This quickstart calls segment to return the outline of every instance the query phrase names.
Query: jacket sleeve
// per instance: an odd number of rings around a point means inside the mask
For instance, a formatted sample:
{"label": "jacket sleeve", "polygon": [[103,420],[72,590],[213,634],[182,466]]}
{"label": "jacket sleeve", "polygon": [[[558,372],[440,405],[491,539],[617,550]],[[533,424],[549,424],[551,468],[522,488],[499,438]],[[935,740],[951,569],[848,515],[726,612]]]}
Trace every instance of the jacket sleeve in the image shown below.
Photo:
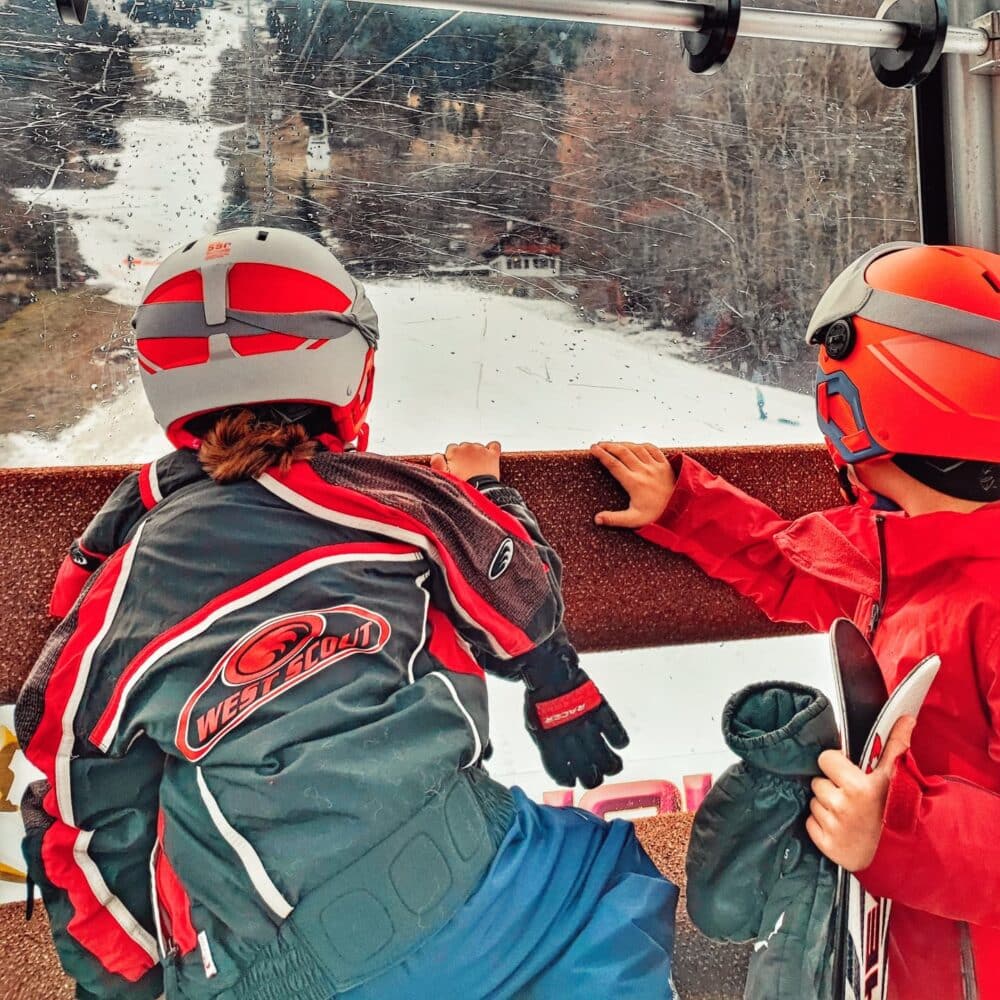
{"label": "jacket sleeve", "polygon": [[[909,751],[896,761],[886,802],[881,836],[872,865],[856,874],[866,890],[876,895],[896,900],[908,906],[954,920],[1000,929],[1000,867],[997,863],[997,832],[1000,828],[1000,792],[954,776],[924,776]],[[983,656],[984,692],[992,723],[990,758],[1000,765],[1000,634]]]}
{"label": "jacket sleeve", "polygon": [[93,572],[124,543],[135,526],[155,503],[154,489],[156,482],[155,463],[150,463],[137,472],[129,475],[118,486],[79,538],[73,541],[59,569],[50,600],[49,611],[51,615],[62,618],[67,615]]}
{"label": "jacket sleeve", "polygon": [[498,615],[499,628],[482,628],[483,622],[471,622],[439,562],[435,566],[434,594],[439,606],[445,608],[458,631],[469,644],[482,668],[499,676],[512,677],[518,674],[521,659],[558,632],[562,635],[561,561],[542,533],[537,520],[518,491],[491,477],[479,477],[470,484],[448,476],[473,508],[480,523],[478,530],[464,535],[460,547],[470,546],[469,577]]}
{"label": "jacket sleeve", "polygon": [[[537,643],[525,656],[541,649],[548,655],[557,655],[564,647],[573,647],[561,621],[561,578],[562,568],[560,560],[545,538],[535,516],[517,490],[502,483],[493,476],[483,476],[472,479],[469,483],[502,512],[520,522],[537,548],[544,564],[554,576],[551,582],[556,587],[560,603],[560,622],[549,635],[540,635]],[[524,657],[511,659],[501,659],[491,655],[488,650],[481,650],[477,656],[478,663],[488,672],[506,679],[520,679],[520,673],[525,663]]]}
{"label": "jacket sleeve", "polygon": [[103,700],[98,696],[104,685],[100,642],[114,614],[122,561],[121,554],[110,557],[87,585],[83,595],[46,644],[18,699],[15,716],[18,739],[28,760],[44,775],[28,787],[21,805],[26,828],[23,848],[30,877],[42,891],[62,965],[78,984],[78,997],[148,1000],[162,994],[162,980],[150,888],[150,857],[154,845],[163,755],[157,746],[143,737],[135,741],[124,756],[112,757],[100,753],[87,738]]}
{"label": "jacket sleeve", "polygon": [[503,486],[499,504],[468,483],[414,463],[368,454],[322,454],[307,463],[296,463],[287,471],[272,469],[256,481],[289,503],[322,519],[411,544],[422,552],[430,566],[428,582],[434,607],[441,610],[475,654],[483,653],[501,661],[512,660],[530,651],[550,636],[562,620],[561,565],[516,491]]}
{"label": "jacket sleeve", "polygon": [[675,493],[659,520],[638,530],[641,537],[690,558],[708,575],[725,582],[757,604],[773,621],[801,622],[821,631],[827,630],[837,617],[853,617],[861,593],[878,598],[878,568],[831,523],[826,514],[812,514],[794,521],[783,518],[765,504],[749,496],[687,456],[682,456]]}

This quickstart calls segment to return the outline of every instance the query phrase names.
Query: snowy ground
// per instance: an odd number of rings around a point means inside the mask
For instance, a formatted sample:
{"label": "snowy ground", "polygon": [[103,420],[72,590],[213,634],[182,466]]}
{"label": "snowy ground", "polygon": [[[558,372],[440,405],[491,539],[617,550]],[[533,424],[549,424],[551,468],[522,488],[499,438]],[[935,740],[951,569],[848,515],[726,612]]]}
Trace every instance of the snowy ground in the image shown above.
{"label": "snowy ground", "polygon": [[[508,450],[583,448],[604,437],[635,438],[665,445],[712,445],[819,440],[810,398],[771,387],[762,391],[768,420],[760,419],[755,385],[685,361],[622,328],[589,326],[577,320],[571,308],[559,302],[520,299],[448,282],[402,281],[370,284],[368,291],[381,317],[382,337],[377,359],[376,393],[371,415],[373,449],[399,454],[432,451],[453,440],[497,437]],[[32,433],[0,437],[0,461],[3,465],[86,464],[146,461],[165,450],[166,443],[136,382],[128,393],[95,410],[44,447]]]}
{"label": "snowy ground", "polygon": [[[499,438],[508,450],[580,448],[605,437],[648,439],[663,445],[752,444],[819,440],[810,399],[780,389],[762,389],[766,419],[761,419],[757,387],[678,359],[654,334],[633,335],[627,327],[586,327],[565,304],[484,293],[458,283],[383,281],[368,288],[382,320],[372,447],[392,454],[438,449],[450,440]],[[140,119],[122,126],[123,145],[116,183],[100,191],[47,192],[44,203],[67,208],[83,255],[116,301],[133,304],[149,269],[125,264],[127,255],[156,259],[168,248],[204,232],[217,220],[225,168],[216,153],[222,126],[212,121],[207,95],[223,47],[239,42],[241,15],[210,9],[190,45],[147,51],[157,94],[183,101],[189,112],[183,119]],[[632,738],[621,780],[666,779],[681,785],[684,774],[719,771],[732,762],[719,733],[720,710],[729,693],[754,680],[785,677],[829,688],[825,641],[820,636],[587,656],[585,664],[617,709]],[[51,444],[24,433],[0,439],[0,464],[7,466],[145,461],[165,450],[165,441],[153,421],[137,384],[128,393],[91,412]],[[538,798],[552,786],[523,727],[518,686],[493,682],[493,773]],[[19,867],[17,819],[0,815],[0,861]],[[26,779],[23,759],[17,758],[15,793]],[[18,887],[0,885],[0,900],[17,896]],[[144,30],[144,46],[157,46],[157,31]],[[39,193],[27,190],[19,195],[30,203]]]}

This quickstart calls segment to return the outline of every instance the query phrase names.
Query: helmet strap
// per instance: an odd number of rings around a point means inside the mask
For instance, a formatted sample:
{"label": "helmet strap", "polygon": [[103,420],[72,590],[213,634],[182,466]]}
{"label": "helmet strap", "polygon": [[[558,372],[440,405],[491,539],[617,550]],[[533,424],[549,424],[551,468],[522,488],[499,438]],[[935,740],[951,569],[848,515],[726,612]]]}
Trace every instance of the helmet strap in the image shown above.
{"label": "helmet strap", "polygon": [[849,478],[848,469],[853,468],[853,464],[846,464],[840,468],[840,474],[842,489],[849,490],[850,502],[871,510],[887,512],[899,512],[902,508],[897,503],[888,497],[872,490],[859,480],[853,481]]}
{"label": "helmet strap", "polygon": [[851,504],[856,504],[859,500],[858,494],[850,477],[849,472],[850,467],[846,464],[842,464],[837,469],[838,478],[841,492],[847,502]]}
{"label": "helmet strap", "polygon": [[363,451],[367,449],[369,434],[369,428],[365,418],[373,395],[374,373],[374,349],[369,349],[361,382],[355,397],[348,405],[331,408],[337,435],[345,445],[353,443],[356,450]]}
{"label": "helmet strap", "polygon": [[857,502],[862,506],[875,511],[892,512],[897,512],[903,510],[896,502],[881,494],[863,488],[859,493],[859,498]]}
{"label": "helmet strap", "polygon": [[202,442],[201,438],[188,429],[183,424],[183,420],[178,420],[167,428],[165,433],[168,439],[175,448],[180,450],[185,449],[189,449],[197,452],[200,449]]}
{"label": "helmet strap", "polygon": [[900,506],[886,496],[875,492],[863,485],[852,480],[850,476],[850,469],[854,466],[845,462],[828,443],[828,449],[833,457],[838,477],[841,492],[848,504],[857,504],[868,509],[889,512],[901,510]]}

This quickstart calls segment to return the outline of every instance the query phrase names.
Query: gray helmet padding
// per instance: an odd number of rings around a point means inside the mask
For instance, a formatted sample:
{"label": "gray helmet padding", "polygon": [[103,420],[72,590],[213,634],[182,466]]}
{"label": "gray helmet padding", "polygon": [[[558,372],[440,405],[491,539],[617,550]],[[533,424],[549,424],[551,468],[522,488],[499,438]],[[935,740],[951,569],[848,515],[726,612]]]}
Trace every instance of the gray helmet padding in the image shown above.
{"label": "gray helmet padding", "polygon": [[873,287],[865,281],[865,272],[875,260],[894,252],[924,246],[913,242],[896,242],[879,246],[858,258],[835,279],[820,300],[809,323],[807,341],[814,344],[822,340],[826,329],[834,322],[856,316],[874,323],[892,327],[956,346],[966,348],[991,357],[1000,358],[1000,321],[958,308]]}
{"label": "gray helmet padding", "polygon": [[221,334],[210,338],[210,363],[166,370],[150,375],[143,371],[143,384],[157,423],[166,428],[179,419],[218,409],[245,404],[285,401],[300,401],[345,406],[354,398],[360,387],[368,345],[357,331],[351,330],[349,335],[326,343],[317,350],[300,349],[280,353],[239,356],[232,350],[227,335]]}
{"label": "gray helmet padding", "polygon": [[808,326],[806,339],[809,344],[817,343],[816,335],[838,320],[848,318],[860,312],[873,290],[866,282],[864,276],[870,264],[881,257],[893,252],[923,245],[912,242],[898,241],[877,246],[859,257],[849,265],[833,280],[816,305]]}

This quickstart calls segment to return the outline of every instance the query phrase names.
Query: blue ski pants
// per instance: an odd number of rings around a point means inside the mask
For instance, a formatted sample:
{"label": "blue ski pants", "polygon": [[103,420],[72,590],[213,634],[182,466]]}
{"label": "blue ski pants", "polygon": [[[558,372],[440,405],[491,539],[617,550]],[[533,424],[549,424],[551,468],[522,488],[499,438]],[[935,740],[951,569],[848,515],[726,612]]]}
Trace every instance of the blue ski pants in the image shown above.
{"label": "blue ski pants", "polygon": [[339,995],[338,1000],[509,1000],[560,1000],[572,996],[614,1000],[672,1000],[671,965],[677,888],[660,874],[641,847],[630,824],[620,820],[607,822],[579,809],[538,806],[515,787],[516,818],[481,884],[454,918],[396,966],[372,980]]}

